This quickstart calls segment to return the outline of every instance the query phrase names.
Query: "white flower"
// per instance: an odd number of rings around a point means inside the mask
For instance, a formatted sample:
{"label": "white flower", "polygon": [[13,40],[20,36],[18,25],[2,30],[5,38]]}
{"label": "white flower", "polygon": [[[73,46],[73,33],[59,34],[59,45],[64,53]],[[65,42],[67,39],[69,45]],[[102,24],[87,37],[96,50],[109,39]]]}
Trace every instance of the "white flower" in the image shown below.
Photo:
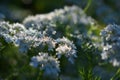
{"label": "white flower", "polygon": [[9,33],[9,29],[12,27],[9,23],[9,22],[2,21],[1,23],[0,21],[0,33],[4,32],[5,33]]}
{"label": "white flower", "polygon": [[59,72],[60,72],[59,63],[58,59],[48,55],[48,53],[41,53],[43,52],[39,53],[39,55],[37,56],[33,56],[31,59],[31,63],[29,64],[35,67],[39,67],[41,71],[42,70],[45,72],[43,74],[46,76],[56,77],[55,76],[57,77]]}
{"label": "white flower", "polygon": [[72,42],[66,38],[64,37],[62,38],[60,38],[56,40],[56,44],[58,44],[57,48],[56,49],[56,53],[57,51],[56,56],[57,54],[58,58],[61,58],[62,55],[66,55],[64,56],[67,57],[70,62],[73,63],[74,63],[74,58],[76,58],[77,57],[76,52],[76,48],[74,44],[72,43],[74,42]]}
{"label": "white flower", "polygon": [[101,34],[103,42],[102,48],[103,46],[103,51],[101,55],[102,57],[102,59],[107,60],[109,60],[107,61],[113,64],[113,66],[120,66],[120,26],[113,24],[115,25],[109,25],[104,29],[102,30]]}
{"label": "white flower", "polygon": [[[56,48],[57,53],[55,54],[59,56],[60,57],[62,53],[64,55],[65,53],[69,53],[71,51],[71,47],[68,46],[66,44],[65,45],[59,45],[59,47],[58,48]],[[65,56],[68,56],[69,54]],[[60,55],[60,56],[59,55]]]}
{"label": "white flower", "polygon": [[[57,9],[54,11],[47,14],[41,14],[34,16],[30,16],[26,18],[25,19],[23,22],[23,23],[27,29],[30,28],[37,29],[37,30],[42,32],[45,31],[47,35],[54,35],[53,32],[55,31],[58,33],[56,34],[61,34],[59,30],[64,29],[66,30],[68,28],[70,29],[71,33],[81,32],[86,33],[88,32],[85,30],[89,28],[85,28],[91,25],[92,22],[93,24],[94,20],[90,17],[86,16],[86,15],[82,9],[76,6],[70,6],[72,7],[65,6],[64,9]],[[57,39],[59,36],[61,35],[57,36]],[[63,26],[58,26],[61,25]],[[59,28],[61,29],[58,29]]]}
{"label": "white flower", "polygon": [[47,49],[45,50],[49,51],[53,51],[53,50],[55,47],[56,43],[53,38],[45,36],[43,36],[39,38],[35,37],[34,39],[33,37],[32,44],[31,46],[35,48],[37,48],[41,50]]}
{"label": "white flower", "polygon": [[113,64],[113,66],[120,66],[120,62],[117,60],[115,59],[113,59],[109,62]]}
{"label": "white flower", "polygon": [[24,26],[24,25],[17,23],[10,25],[12,26],[10,30],[10,31],[12,34],[16,34],[22,31],[25,31],[26,29]]}
{"label": "white flower", "polygon": [[43,45],[47,45],[48,46],[48,50],[53,50],[54,49],[56,44],[54,40],[52,38],[48,37],[42,37],[40,40],[41,44]]}
{"label": "white flower", "polygon": [[7,22],[0,22],[0,37],[4,38],[7,43],[11,43],[13,41],[12,37],[10,33],[12,33],[8,30],[10,30],[12,26]]}

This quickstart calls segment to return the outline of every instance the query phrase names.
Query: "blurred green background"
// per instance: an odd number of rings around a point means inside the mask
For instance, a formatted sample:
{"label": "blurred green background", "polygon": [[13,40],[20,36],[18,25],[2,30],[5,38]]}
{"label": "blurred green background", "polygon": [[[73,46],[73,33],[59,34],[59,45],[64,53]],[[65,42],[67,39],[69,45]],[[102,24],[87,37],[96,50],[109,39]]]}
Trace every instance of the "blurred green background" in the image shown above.
{"label": "blurred green background", "polygon": [[89,5],[87,11],[86,10],[87,15],[91,16],[92,17],[98,21],[99,22],[103,24],[108,24],[112,23],[112,24],[114,23],[119,24],[120,22],[120,10],[119,6],[120,8],[119,0],[0,0],[0,20],[4,20],[3,19],[8,21],[15,22],[22,22],[23,19],[29,15],[41,14],[50,12],[56,9],[62,8],[67,5],[68,6],[76,5],[82,8],[83,10],[87,5],[87,4]]}

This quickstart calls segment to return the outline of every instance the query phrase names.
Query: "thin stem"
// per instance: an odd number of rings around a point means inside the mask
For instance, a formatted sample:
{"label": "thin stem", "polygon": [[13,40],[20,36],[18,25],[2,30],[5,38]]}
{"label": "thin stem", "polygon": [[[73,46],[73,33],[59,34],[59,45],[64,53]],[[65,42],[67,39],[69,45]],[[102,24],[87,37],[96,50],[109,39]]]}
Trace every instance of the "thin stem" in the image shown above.
{"label": "thin stem", "polygon": [[90,6],[92,2],[92,0],[88,0],[88,2],[84,10],[84,12],[88,12],[87,11]]}
{"label": "thin stem", "polygon": [[110,80],[117,80],[115,79],[120,78],[120,67],[115,74]]}

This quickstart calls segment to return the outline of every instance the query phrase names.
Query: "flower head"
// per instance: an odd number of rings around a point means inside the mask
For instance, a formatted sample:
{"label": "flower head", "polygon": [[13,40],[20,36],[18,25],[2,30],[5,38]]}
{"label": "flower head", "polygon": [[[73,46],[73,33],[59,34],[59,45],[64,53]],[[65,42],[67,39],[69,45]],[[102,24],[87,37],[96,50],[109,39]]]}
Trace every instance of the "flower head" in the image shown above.
{"label": "flower head", "polygon": [[103,30],[102,30],[101,34],[103,42],[103,51],[101,55],[103,57],[101,58],[109,61],[109,62],[113,64],[113,66],[120,66],[120,51],[119,53],[120,47],[120,26],[113,24],[115,25],[109,25]]}
{"label": "flower head", "polygon": [[35,67],[39,67],[41,71],[42,70],[45,72],[43,74],[47,76],[52,76],[50,77],[58,76],[59,71],[60,73],[59,63],[58,59],[48,55],[48,53],[41,53],[43,52],[39,53],[39,55],[37,56],[33,56],[31,59],[31,63],[29,64]]}
{"label": "flower head", "polygon": [[67,57],[70,62],[73,63],[74,63],[74,58],[77,57],[76,52],[76,48],[74,44],[72,43],[74,42],[72,42],[66,38],[64,36],[63,38],[59,38],[56,40],[56,44],[58,44],[57,48],[56,49],[56,53],[57,51],[56,56],[57,54],[58,58],[61,58],[62,55],[66,55],[64,56]]}

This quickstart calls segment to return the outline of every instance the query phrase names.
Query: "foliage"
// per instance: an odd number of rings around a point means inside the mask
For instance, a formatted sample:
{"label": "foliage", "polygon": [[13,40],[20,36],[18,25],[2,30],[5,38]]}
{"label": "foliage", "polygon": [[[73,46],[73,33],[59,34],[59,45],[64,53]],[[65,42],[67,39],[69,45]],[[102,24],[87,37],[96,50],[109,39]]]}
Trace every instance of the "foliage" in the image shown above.
{"label": "foliage", "polygon": [[[119,80],[120,78],[120,65],[119,54],[120,42],[119,38],[120,34],[120,26],[115,24],[110,24],[103,28],[105,26],[100,25],[96,20],[91,17],[85,14],[89,12],[91,4],[95,1],[97,0],[89,0],[88,4],[87,5],[83,10],[77,6],[65,6],[64,8],[60,9],[55,9],[54,11],[44,14],[40,14],[33,16],[29,16],[25,18],[22,22],[23,23],[11,23],[4,20],[4,15],[0,13],[0,20],[1,18],[0,25],[0,80],[55,80]],[[100,11],[99,10],[99,4],[98,3],[94,4],[97,5],[96,9],[98,9],[98,12],[96,12],[97,17],[99,18],[104,11],[113,12],[112,9],[106,6],[103,0],[101,0],[100,5],[104,5],[105,6],[100,7]],[[111,21],[111,17],[110,19],[108,15],[107,17],[109,18],[104,18],[104,16],[99,20],[103,20],[105,19],[105,23],[110,21]],[[105,7],[105,11],[103,8],[103,12],[101,12],[101,8],[102,8]],[[116,18],[115,16],[115,20],[118,21]]]}

